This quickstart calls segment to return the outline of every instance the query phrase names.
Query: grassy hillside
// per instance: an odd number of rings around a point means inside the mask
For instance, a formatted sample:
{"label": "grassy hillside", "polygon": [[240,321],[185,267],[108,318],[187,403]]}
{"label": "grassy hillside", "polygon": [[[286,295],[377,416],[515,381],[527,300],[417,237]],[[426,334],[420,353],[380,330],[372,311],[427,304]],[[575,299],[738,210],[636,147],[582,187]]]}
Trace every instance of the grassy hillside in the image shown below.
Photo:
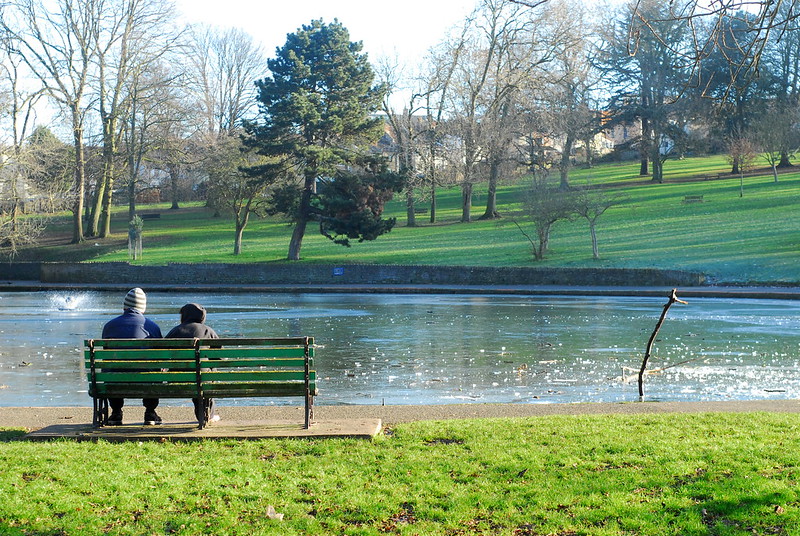
{"label": "grassy hillside", "polygon": [[[406,227],[404,208],[399,200],[390,204],[386,214],[399,218],[395,230],[375,241],[343,248],[318,235],[311,225],[302,249],[303,262],[326,263],[362,263],[574,267],[650,267],[699,271],[725,282],[800,282],[800,272],[796,268],[800,223],[795,207],[800,206],[800,171],[783,173],[777,184],[766,170],[762,176],[744,178],[742,198],[739,177],[715,178],[729,170],[723,156],[668,161],[664,184],[654,184],[638,175],[638,163],[607,164],[588,170],[575,169],[570,177],[575,186],[589,183],[625,195],[627,202],[608,211],[599,221],[598,232],[601,261],[593,260],[587,221],[558,222],[552,231],[550,252],[544,262],[534,262],[528,241],[516,224],[532,235],[534,227],[525,221],[520,202],[528,180],[503,185],[497,198],[503,219],[460,224],[460,188],[440,189],[437,224],[429,224],[426,215],[420,215],[417,228]],[[292,228],[280,219],[254,219],[245,231],[242,256],[233,257],[233,221],[229,218],[217,218],[197,204],[173,211],[166,204],[141,208],[162,213],[161,219],[145,221],[143,263],[158,264],[169,262],[284,262]],[[19,259],[114,261],[128,260],[126,211],[121,206],[113,221],[113,237],[102,240],[90,240],[83,246],[66,245],[69,239],[69,216],[54,218],[48,232],[48,245],[22,254]],[[477,185],[472,214],[477,219],[482,214],[486,200],[485,185]],[[686,195],[704,195],[703,203],[683,203]]]}

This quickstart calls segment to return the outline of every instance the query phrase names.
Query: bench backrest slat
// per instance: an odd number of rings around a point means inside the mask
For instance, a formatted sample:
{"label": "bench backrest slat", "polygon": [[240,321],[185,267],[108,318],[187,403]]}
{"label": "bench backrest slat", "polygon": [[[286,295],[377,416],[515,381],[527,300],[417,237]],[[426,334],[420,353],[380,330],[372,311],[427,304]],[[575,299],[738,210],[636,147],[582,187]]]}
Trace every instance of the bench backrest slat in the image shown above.
{"label": "bench backrest slat", "polygon": [[160,370],[152,371],[132,371],[129,370],[112,372],[102,371],[96,373],[96,379],[98,382],[113,383],[183,383],[190,382],[194,383],[196,379],[196,374],[194,370],[161,372]]}
{"label": "bench backrest slat", "polygon": [[[205,371],[201,374],[203,382],[305,382],[305,377],[302,371],[251,370],[241,371],[235,370],[217,371],[213,370],[211,371]],[[313,381],[315,375],[310,373],[310,380]]]}
{"label": "bench backrest slat", "polygon": [[[195,358],[195,349],[94,349],[94,356],[96,360],[134,360],[138,361],[143,360],[189,360],[193,361]],[[91,351],[86,349],[85,354],[86,359],[90,359],[91,355]]]}
{"label": "bench backrest slat", "polygon": [[[206,359],[202,360],[200,365],[202,369],[217,368],[222,369],[226,368],[257,367],[296,369],[304,370],[305,360],[300,358],[266,358],[264,359]],[[311,369],[314,365],[314,360],[309,358],[308,362]]]}
{"label": "bench backrest slat", "polygon": [[[268,357],[294,357],[303,358],[307,351],[302,347],[258,347],[240,348],[234,347],[212,348],[201,347],[200,352],[201,358],[215,359],[224,358],[240,358],[255,357],[259,358]],[[313,349],[309,348],[308,352],[309,357],[313,357]]]}

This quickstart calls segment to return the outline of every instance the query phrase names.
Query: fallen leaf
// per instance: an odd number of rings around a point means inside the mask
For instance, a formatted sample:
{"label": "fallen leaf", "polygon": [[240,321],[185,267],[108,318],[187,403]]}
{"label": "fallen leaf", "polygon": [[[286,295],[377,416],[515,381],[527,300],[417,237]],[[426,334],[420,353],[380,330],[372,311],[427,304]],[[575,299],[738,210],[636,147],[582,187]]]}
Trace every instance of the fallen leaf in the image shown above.
{"label": "fallen leaf", "polygon": [[280,521],[282,521],[284,517],[284,513],[277,513],[272,505],[268,505],[267,510],[267,517],[270,519],[274,519]]}

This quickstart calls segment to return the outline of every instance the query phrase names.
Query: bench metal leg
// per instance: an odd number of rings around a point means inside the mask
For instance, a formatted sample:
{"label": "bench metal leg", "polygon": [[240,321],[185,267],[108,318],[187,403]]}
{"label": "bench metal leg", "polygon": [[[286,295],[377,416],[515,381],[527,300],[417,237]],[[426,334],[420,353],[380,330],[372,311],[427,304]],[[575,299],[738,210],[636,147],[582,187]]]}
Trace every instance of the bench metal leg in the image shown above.
{"label": "bench metal leg", "polygon": [[93,398],[93,428],[98,428],[106,425],[108,420],[109,407],[107,398]]}
{"label": "bench metal leg", "polygon": [[305,430],[310,428],[311,421],[313,417],[313,395],[307,394],[305,398]]}

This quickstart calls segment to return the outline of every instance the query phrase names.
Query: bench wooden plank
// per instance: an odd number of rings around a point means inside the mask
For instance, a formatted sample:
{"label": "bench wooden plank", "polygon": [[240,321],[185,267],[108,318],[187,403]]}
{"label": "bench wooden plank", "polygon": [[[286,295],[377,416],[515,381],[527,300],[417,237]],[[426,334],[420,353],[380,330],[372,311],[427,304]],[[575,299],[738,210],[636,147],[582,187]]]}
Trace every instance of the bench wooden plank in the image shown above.
{"label": "bench wooden plank", "polygon": [[163,372],[157,368],[155,371],[143,371],[145,370],[134,371],[128,370],[110,372],[104,371],[96,372],[95,377],[96,382],[156,383],[171,382],[179,383],[196,381],[196,373],[194,370],[178,371],[171,371]]}
{"label": "bench wooden plank", "polygon": [[136,349],[159,348],[194,348],[196,343],[194,339],[89,339],[84,341],[86,347],[115,349],[127,348]]}
{"label": "bench wooden plank", "polygon": [[[228,370],[224,371],[214,370],[209,371],[202,371],[201,376],[203,382],[215,382],[219,381],[240,382],[302,382],[304,385],[306,379],[303,371],[281,370]],[[309,381],[311,381],[311,374],[309,374]]]}
{"label": "bench wooden plank", "polygon": [[94,396],[101,398],[180,398],[182,399],[193,398],[197,396],[197,388],[196,384],[181,384],[173,383],[169,384],[159,383],[152,384],[152,383],[143,384],[139,383],[109,383],[105,384],[98,384]]}
{"label": "bench wooden plank", "polygon": [[[156,349],[138,350],[130,349],[95,350],[93,354],[95,361],[133,361],[156,360],[195,361],[195,349]],[[92,351],[85,351],[85,358],[90,360],[92,357]]]}
{"label": "bench wooden plank", "polygon": [[[100,362],[96,362],[97,373],[106,372],[143,371],[184,371],[189,370],[194,372],[196,368],[194,361],[190,362],[184,361],[177,362],[173,361],[104,361]],[[87,370],[91,364],[87,361]]]}
{"label": "bench wooden plank", "polygon": [[[219,345],[224,347],[231,346],[304,346],[308,345],[310,351],[314,342],[313,337],[282,337],[280,338],[229,338],[207,339],[198,339],[200,346],[212,346]],[[171,339],[175,341],[181,339]]]}
{"label": "bench wooden plank", "polygon": [[[307,353],[303,347],[295,348],[228,348],[200,348],[200,359],[242,358],[252,357],[257,358],[282,357],[294,357],[303,359]],[[308,352],[309,357],[313,357],[313,352],[310,348]]]}
{"label": "bench wooden plank", "polygon": [[[294,358],[269,358],[265,359],[249,359],[241,360],[237,359],[209,360],[201,360],[200,366],[202,369],[213,368],[225,368],[248,367],[261,366],[275,368],[283,367],[286,368],[304,368],[305,360]],[[314,367],[313,359],[308,359],[309,367]]]}
{"label": "bench wooden plank", "polygon": [[220,385],[212,384],[204,390],[204,394],[210,398],[236,398],[259,397],[269,396],[270,397],[293,397],[306,395],[305,394],[303,385],[294,386],[290,384],[284,384],[276,385],[268,390],[253,387],[247,384],[222,384]]}

